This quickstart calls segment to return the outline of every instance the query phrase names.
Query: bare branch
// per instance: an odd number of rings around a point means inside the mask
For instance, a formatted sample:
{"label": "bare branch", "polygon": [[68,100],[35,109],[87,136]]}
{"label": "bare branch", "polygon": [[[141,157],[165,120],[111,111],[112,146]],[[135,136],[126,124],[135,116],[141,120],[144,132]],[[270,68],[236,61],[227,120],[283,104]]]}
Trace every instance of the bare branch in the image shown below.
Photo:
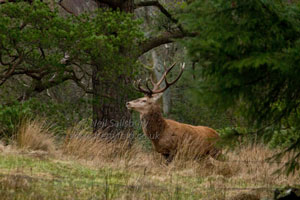
{"label": "bare branch", "polygon": [[81,88],[84,92],[90,94],[94,94],[93,90],[84,85],[82,82],[74,78],[75,79],[71,79],[76,83],[77,86]]}
{"label": "bare branch", "polygon": [[87,86],[82,83],[83,78],[85,77],[85,73],[82,74],[81,77],[79,77],[77,76],[75,71],[72,69],[67,69],[65,70],[72,74],[72,76],[71,80],[73,80],[78,87],[79,87],[85,92],[89,94],[93,94],[94,93],[92,89],[91,90],[87,84]]}
{"label": "bare branch", "polygon": [[119,3],[114,1],[115,0],[98,0],[99,3],[102,3],[107,5],[111,7],[114,7]]}
{"label": "bare branch", "polygon": [[187,35],[182,32],[178,30],[179,31],[171,32],[165,32],[156,37],[153,37],[146,40],[138,46],[140,47],[138,52],[136,53],[138,54],[137,57],[141,56],[142,55],[152,49],[161,45],[174,42],[174,39],[178,39],[187,36]]}
{"label": "bare branch", "polygon": [[6,66],[10,65],[18,59],[18,56],[8,56],[14,59],[13,60],[9,62],[5,62],[3,61],[1,53],[0,54],[0,64],[2,65],[6,65]]}
{"label": "bare branch", "polygon": [[75,13],[70,9],[66,6],[65,5],[63,1],[64,0],[60,0],[58,3],[58,5],[68,13],[76,16],[78,15]]}
{"label": "bare branch", "polygon": [[10,68],[11,69],[8,69],[6,73],[1,77],[2,79],[0,83],[0,86],[4,84],[9,77],[13,74],[17,66],[23,61],[22,57],[20,57],[18,61],[13,64],[12,65]]}
{"label": "bare branch", "polygon": [[[10,2],[16,2],[16,0],[0,0],[0,4],[2,4]],[[27,2],[32,3],[32,0],[27,0]]]}
{"label": "bare branch", "polygon": [[167,10],[167,9],[162,6],[158,0],[154,0],[150,1],[143,1],[135,4],[135,8],[137,8],[149,6],[153,6],[158,8],[164,15],[170,19],[173,23],[178,24],[178,20],[173,17]]}
{"label": "bare branch", "polygon": [[81,72],[86,74],[87,75],[91,77],[93,75],[87,71],[89,70],[86,70],[79,64],[75,62],[73,62],[69,63],[77,67],[78,67],[78,68]]}
{"label": "bare branch", "polygon": [[12,0],[8,0],[10,1],[6,0],[0,0],[0,4],[6,3],[9,2],[15,2]]}
{"label": "bare branch", "polygon": [[39,49],[44,60],[46,57],[44,50],[41,46],[41,44],[39,48]]}

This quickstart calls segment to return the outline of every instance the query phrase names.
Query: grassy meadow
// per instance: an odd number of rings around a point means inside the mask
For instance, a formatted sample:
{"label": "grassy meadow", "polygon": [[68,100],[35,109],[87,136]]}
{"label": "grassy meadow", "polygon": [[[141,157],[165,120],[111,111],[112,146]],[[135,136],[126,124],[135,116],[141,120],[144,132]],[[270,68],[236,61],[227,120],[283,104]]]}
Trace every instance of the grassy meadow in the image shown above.
{"label": "grassy meadow", "polygon": [[121,142],[107,143],[93,136],[83,129],[75,128],[68,130],[67,136],[64,140],[59,142],[52,135],[50,130],[44,122],[34,121],[22,124],[10,145],[0,144],[0,196],[2,200],[9,199],[105,199],[202,199],[213,200],[223,200],[227,199],[238,200],[272,199],[274,189],[283,187],[287,185],[296,185],[300,181],[299,171],[288,177],[273,173],[283,165],[282,163],[273,163],[269,164],[264,160],[275,153],[262,145],[248,146],[241,146],[233,151],[225,152],[226,161],[220,161],[209,158],[198,161],[190,161],[177,156],[171,164],[167,165],[159,154],[145,149],[138,143],[129,144],[126,140]]}

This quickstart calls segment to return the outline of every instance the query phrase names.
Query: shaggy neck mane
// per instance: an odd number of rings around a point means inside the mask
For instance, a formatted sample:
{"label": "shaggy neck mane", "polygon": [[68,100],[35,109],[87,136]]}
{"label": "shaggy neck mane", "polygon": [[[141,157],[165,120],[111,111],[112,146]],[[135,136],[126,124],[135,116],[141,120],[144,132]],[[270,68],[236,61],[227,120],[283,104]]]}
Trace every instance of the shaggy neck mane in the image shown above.
{"label": "shaggy neck mane", "polygon": [[164,130],[166,126],[166,123],[162,115],[161,110],[159,106],[156,105],[152,107],[150,111],[144,114],[140,114],[140,116],[143,128],[146,135],[152,140],[158,140],[161,134]]}

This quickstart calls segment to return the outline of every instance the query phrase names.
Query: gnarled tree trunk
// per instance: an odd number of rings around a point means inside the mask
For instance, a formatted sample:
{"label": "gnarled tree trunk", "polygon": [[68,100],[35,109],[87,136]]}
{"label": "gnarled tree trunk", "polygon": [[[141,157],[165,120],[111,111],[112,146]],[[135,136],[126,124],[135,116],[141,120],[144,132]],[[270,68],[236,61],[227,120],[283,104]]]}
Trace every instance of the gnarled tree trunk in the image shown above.
{"label": "gnarled tree trunk", "polygon": [[[109,135],[114,137],[116,132],[126,129],[130,128],[128,125],[131,119],[131,116],[128,110],[126,109],[125,104],[129,99],[125,92],[120,88],[125,88],[129,81],[125,74],[119,76],[116,80],[112,80],[102,79],[101,76],[105,76],[105,62],[99,63],[93,69],[93,79],[92,77],[94,95],[93,102],[93,131],[95,132],[103,130],[106,132],[113,133]],[[134,0],[112,0],[105,4],[101,4],[98,6],[105,8],[109,7],[114,10],[118,9],[119,10],[128,13],[134,13]],[[122,50],[118,53],[125,56],[125,54]]]}

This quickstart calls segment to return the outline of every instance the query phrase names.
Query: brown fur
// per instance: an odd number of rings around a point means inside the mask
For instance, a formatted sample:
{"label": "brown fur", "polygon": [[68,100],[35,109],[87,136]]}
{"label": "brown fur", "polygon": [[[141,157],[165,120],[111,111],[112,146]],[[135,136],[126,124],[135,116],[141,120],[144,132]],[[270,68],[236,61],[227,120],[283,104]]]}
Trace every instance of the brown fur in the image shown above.
{"label": "brown fur", "polygon": [[216,131],[208,127],[202,126],[194,126],[187,124],[177,122],[173,120],[168,119],[164,119],[161,113],[160,107],[157,105],[152,105],[150,110],[146,113],[141,113],[140,116],[143,128],[143,131],[149,138],[151,140],[155,150],[165,156],[166,160],[170,162],[173,158],[179,149],[184,145],[189,145],[189,149],[197,152],[193,154],[197,159],[201,156],[209,154],[213,156],[217,155],[217,151],[214,145],[219,136]]}
{"label": "brown fur", "polygon": [[[184,68],[184,64],[182,65],[180,74],[174,81],[168,82],[166,78],[167,75],[175,65],[175,62],[171,67],[167,69],[161,79],[156,83],[151,79],[153,89],[150,89],[147,81],[146,85],[147,89],[141,87],[141,80],[137,81],[137,89],[146,95],[143,97],[126,103],[127,109],[132,109],[139,112],[144,133],[149,137],[156,151],[160,153],[170,162],[176,154],[184,157],[192,157],[196,159],[205,155],[209,154],[213,156],[217,155],[218,151],[215,147],[215,142],[219,137],[216,131],[208,127],[202,126],[194,126],[178,122],[168,119],[164,119],[161,113],[161,110],[158,104],[158,100],[162,95],[164,91],[178,80],[182,74]],[[159,88],[163,80],[165,84],[165,88]]]}

